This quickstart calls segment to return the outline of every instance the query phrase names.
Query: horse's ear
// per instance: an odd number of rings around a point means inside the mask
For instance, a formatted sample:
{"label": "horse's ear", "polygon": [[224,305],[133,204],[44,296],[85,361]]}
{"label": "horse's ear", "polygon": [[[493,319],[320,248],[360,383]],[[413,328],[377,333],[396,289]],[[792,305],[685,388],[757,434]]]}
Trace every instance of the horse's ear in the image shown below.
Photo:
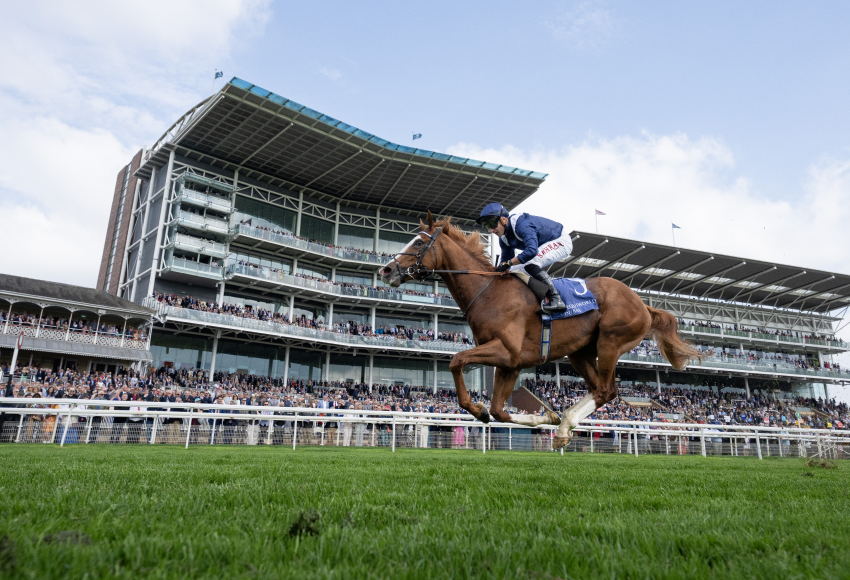
{"label": "horse's ear", "polygon": [[427,216],[428,224],[427,224],[429,230],[433,228],[434,226],[434,219],[432,214],[430,210],[429,209]]}
{"label": "horse's ear", "polygon": [[422,219],[420,217],[420,227],[422,231],[427,231],[428,227]]}

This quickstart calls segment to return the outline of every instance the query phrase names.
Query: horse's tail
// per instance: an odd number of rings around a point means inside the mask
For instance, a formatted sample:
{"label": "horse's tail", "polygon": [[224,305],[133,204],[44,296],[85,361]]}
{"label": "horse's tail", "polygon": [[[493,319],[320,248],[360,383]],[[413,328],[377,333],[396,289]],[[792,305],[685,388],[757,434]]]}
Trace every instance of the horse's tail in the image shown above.
{"label": "horse's tail", "polygon": [[694,359],[701,362],[702,354],[694,346],[680,338],[678,334],[678,323],[674,316],[668,312],[648,306],[646,306],[651,316],[651,334],[663,355],[676,370],[683,370],[690,359]]}

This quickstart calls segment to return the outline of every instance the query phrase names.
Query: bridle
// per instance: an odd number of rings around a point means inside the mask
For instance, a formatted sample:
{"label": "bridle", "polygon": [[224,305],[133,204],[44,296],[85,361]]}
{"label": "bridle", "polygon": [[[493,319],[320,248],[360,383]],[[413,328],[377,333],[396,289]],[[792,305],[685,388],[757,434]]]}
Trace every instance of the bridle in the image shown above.
{"label": "bridle", "polygon": [[[401,283],[405,282],[407,278],[414,279],[417,274],[424,272],[426,274],[418,279],[431,280],[436,280],[436,274],[473,274],[489,276],[492,278],[487,283],[470,302],[463,313],[465,319],[467,313],[475,301],[490,285],[495,277],[506,274],[507,272],[497,272],[465,270],[439,270],[435,269],[431,270],[424,266],[423,260],[429,251],[433,251],[435,266],[438,264],[436,245],[436,241],[442,231],[440,227],[437,227],[432,235],[423,230],[418,233],[427,236],[430,241],[416,253],[412,252],[402,252],[394,255],[392,260],[395,264],[396,270],[401,278]],[[413,265],[409,267],[403,272],[399,263],[396,257],[404,255],[414,256],[417,260]]]}
{"label": "bridle", "polygon": [[[396,269],[403,282],[408,278],[415,279],[415,275],[425,272],[425,276],[420,279],[435,279],[434,274],[439,273],[448,273],[453,271],[437,270],[428,270],[423,263],[423,259],[432,249],[436,268],[437,262],[437,256],[435,243],[437,239],[442,231],[440,227],[437,227],[432,235],[423,230],[418,233],[429,237],[429,242],[418,252],[403,252],[394,255],[392,260],[395,264]],[[400,264],[396,258],[404,255],[414,256],[417,259],[413,266],[408,267],[405,272],[402,272]]]}

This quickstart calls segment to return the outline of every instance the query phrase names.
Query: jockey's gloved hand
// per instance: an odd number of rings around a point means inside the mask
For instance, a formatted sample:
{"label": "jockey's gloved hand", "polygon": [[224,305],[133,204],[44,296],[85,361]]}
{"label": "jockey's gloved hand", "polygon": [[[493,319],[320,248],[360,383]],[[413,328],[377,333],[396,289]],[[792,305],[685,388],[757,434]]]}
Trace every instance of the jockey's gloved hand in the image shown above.
{"label": "jockey's gloved hand", "polygon": [[500,272],[504,272],[508,270],[512,267],[512,264],[508,261],[502,261],[497,265],[496,269]]}

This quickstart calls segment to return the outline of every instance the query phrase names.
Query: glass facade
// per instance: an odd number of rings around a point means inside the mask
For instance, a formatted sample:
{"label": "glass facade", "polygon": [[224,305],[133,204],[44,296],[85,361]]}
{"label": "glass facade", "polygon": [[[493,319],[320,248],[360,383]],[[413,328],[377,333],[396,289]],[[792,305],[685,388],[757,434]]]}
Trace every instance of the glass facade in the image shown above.
{"label": "glass facade", "polygon": [[317,241],[321,243],[332,245],[334,241],[334,230],[335,224],[312,216],[302,215],[300,234],[301,237],[311,241]]}
{"label": "glass facade", "polygon": [[297,212],[238,195],[236,195],[235,210],[232,223],[237,224],[243,221],[251,221],[249,225],[267,227],[273,230],[280,230],[292,233],[296,230]]}
{"label": "glass facade", "polygon": [[348,225],[339,225],[338,241],[337,245],[344,248],[352,248],[370,251],[374,250],[374,230]]}
{"label": "glass facade", "polygon": [[[291,348],[288,378],[293,380],[314,381],[326,380],[344,382],[369,383],[369,355],[365,353],[356,355],[335,353],[331,354],[329,372],[325,372],[326,351]],[[216,357],[216,370],[232,373],[260,375],[278,378],[284,377],[285,347],[219,339]],[[194,369],[210,370],[213,339],[176,335],[157,331],[152,337],[151,348],[155,368]],[[434,384],[433,361],[429,360],[375,356],[373,364],[373,383],[387,385],[406,385],[431,390]],[[483,387],[483,368],[467,368],[464,376],[467,388],[477,392]],[[437,371],[437,388],[454,388],[448,361],[439,361]]]}
{"label": "glass facade", "polygon": [[381,231],[379,233],[379,246],[377,251],[379,252],[392,254],[400,251],[413,239],[413,234],[393,232]]}

